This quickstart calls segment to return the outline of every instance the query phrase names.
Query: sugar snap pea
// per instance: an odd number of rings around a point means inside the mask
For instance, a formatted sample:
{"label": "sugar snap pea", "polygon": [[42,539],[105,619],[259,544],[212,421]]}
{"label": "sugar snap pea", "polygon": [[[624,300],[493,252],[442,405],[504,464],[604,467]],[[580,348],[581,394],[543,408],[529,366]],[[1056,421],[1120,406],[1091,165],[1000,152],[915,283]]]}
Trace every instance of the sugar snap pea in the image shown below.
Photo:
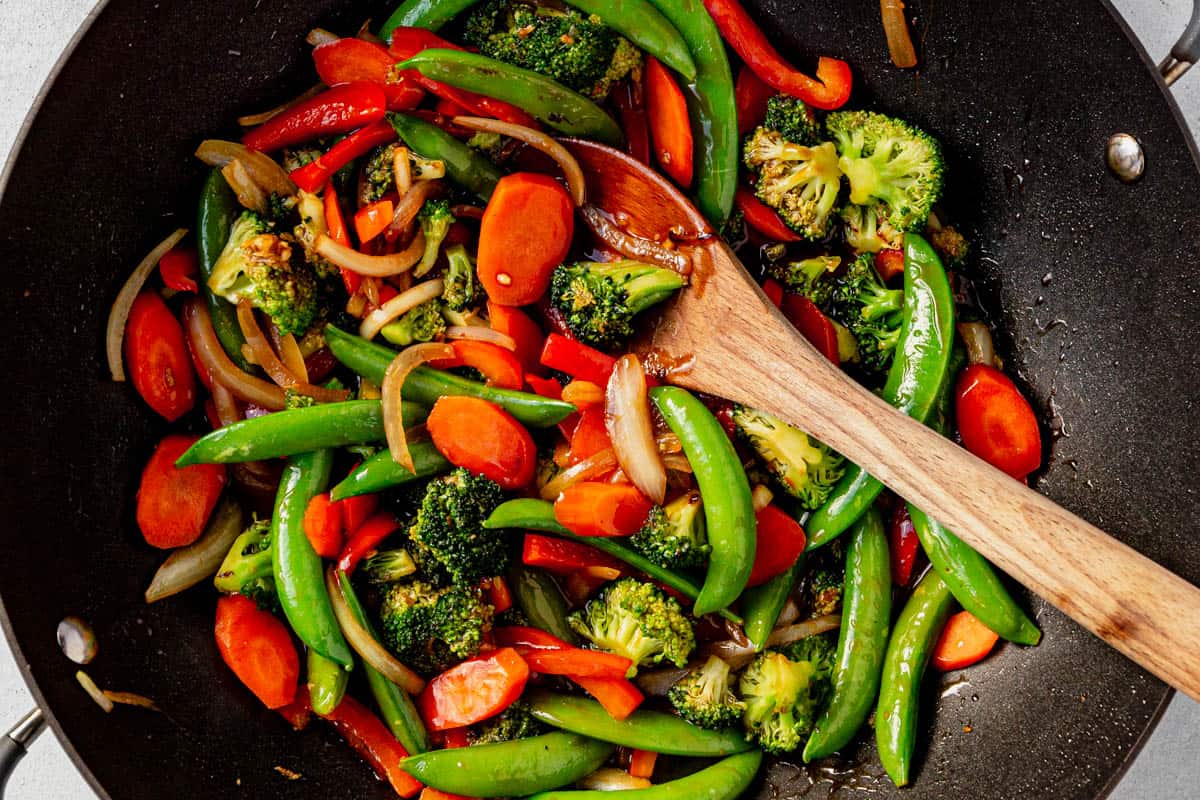
{"label": "sugar snap pea", "polygon": [[336,502],[349,497],[374,493],[445,472],[453,467],[429,440],[409,443],[409,449],[416,472],[410,472],[404,467],[396,463],[386,447],[367,459],[331,490],[331,499]]}
{"label": "sugar snap pea", "polygon": [[244,371],[255,370],[244,357],[242,350],[245,339],[237,319],[235,306],[209,289],[207,282],[229,237],[231,227],[241,208],[234,193],[219,169],[213,169],[208,175],[202,188],[197,215],[197,249],[201,280],[198,282],[208,308],[212,324],[218,339],[229,358]]}
{"label": "sugar snap pea", "polygon": [[437,126],[416,117],[392,112],[387,118],[401,140],[412,150],[424,157],[443,161],[447,174],[453,182],[471,191],[484,201],[489,199],[502,174],[495,165],[478,151],[455,138]]}
{"label": "sugar snap pea", "polygon": [[392,32],[399,27],[418,27],[436,31],[474,5],[480,0],[404,0],[387,19],[378,32],[379,38],[389,42]]}
{"label": "sugar snap pea", "polygon": [[516,563],[511,566],[508,572],[508,582],[516,604],[534,626],[572,644],[578,642],[578,637],[567,621],[568,606],[565,598],[553,578],[538,568]]}
{"label": "sugar snap pea", "polygon": [[853,527],[847,550],[842,619],[832,679],[832,693],[829,704],[817,722],[803,752],[805,762],[832,754],[849,743],[867,718],[876,700],[884,657],[887,647],[891,605],[890,563],[887,537],[879,511],[872,507]]}
{"label": "sugar snap pea", "polygon": [[[642,789],[621,790],[618,794],[623,800],[735,800],[743,795],[755,779],[762,760],[762,751],[755,749],[731,756],[683,778]],[[527,800],[613,800],[614,794],[608,791],[584,791],[561,789],[535,795]]]}
{"label": "sugar snap pea", "polygon": [[789,597],[795,589],[804,568],[805,557],[802,553],[792,567],[763,584],[746,589],[742,596],[740,607],[745,621],[744,631],[748,640],[754,645],[756,652],[761,652],[780,615]]}
{"label": "sugar snap pea", "polygon": [[345,694],[349,681],[350,671],[339,664],[321,655],[314,650],[308,648],[306,660],[306,681],[312,710],[319,715],[325,716],[332,712],[340,703]]}

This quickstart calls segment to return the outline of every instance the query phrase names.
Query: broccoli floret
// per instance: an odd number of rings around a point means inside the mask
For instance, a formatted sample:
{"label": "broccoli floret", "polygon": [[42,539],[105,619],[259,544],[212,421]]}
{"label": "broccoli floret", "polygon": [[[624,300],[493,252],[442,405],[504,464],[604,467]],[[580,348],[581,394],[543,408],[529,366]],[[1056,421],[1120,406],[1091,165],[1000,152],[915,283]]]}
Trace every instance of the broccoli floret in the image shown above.
{"label": "broccoli floret", "polygon": [[688,492],[664,506],[654,506],[648,516],[645,525],[628,540],[632,546],[652,561],[668,569],[695,569],[706,565],[711,548],[707,541],[706,530],[701,498],[698,492]]}
{"label": "broccoli floret", "polygon": [[768,100],[763,124],[764,128],[775,131],[787,141],[800,145],[817,145],[822,139],[822,131],[814,113],[802,100],[783,94],[778,94]]}
{"label": "broccoli floret", "polygon": [[416,572],[417,568],[415,563],[406,549],[399,548],[395,549],[378,551],[366,558],[363,562],[361,571],[368,582],[377,584],[394,583]]}
{"label": "broccoli floret", "polygon": [[633,319],[641,312],[667,299],[685,284],[685,279],[673,270],[632,260],[620,260],[611,262],[583,262],[559,266],[553,273],[551,281],[551,301],[562,313],[573,334],[582,342],[603,349],[617,349],[634,333]]}
{"label": "broccoli floret", "polygon": [[480,302],[480,288],[476,280],[475,264],[463,245],[455,245],[445,250],[448,264],[443,276],[444,286],[442,299],[448,309],[454,312],[463,312]]}
{"label": "broccoli floret", "polygon": [[543,7],[528,3],[511,3],[506,0],[493,0],[477,7],[468,18],[464,33],[467,42],[478,47],[482,54],[547,76],[572,89],[598,100],[606,97],[612,84],[640,65],[641,55],[637,48],[607,26],[596,16],[586,16],[575,10]]}
{"label": "broccoli floret", "polygon": [[930,243],[942,258],[947,267],[955,267],[961,265],[965,260],[970,249],[967,240],[958,230],[951,226],[938,223],[937,227],[933,226],[935,217],[931,214],[926,232]]}
{"label": "broccoli floret", "polygon": [[447,327],[442,312],[442,304],[437,298],[426,302],[411,309],[392,322],[384,326],[380,331],[383,337],[394,344],[403,347],[419,342],[429,342],[444,333]]}
{"label": "broccoli floret", "polygon": [[217,571],[214,580],[214,586],[218,591],[228,594],[241,594],[254,600],[262,609],[276,611],[279,607],[272,567],[272,539],[270,529],[270,520],[255,520],[246,530],[237,537]]}
{"label": "broccoli floret", "polygon": [[795,661],[780,651],[768,651],[759,654],[740,677],[739,690],[746,707],[743,722],[748,740],[755,741],[766,753],[783,754],[797,749],[813,729],[829,690],[829,668],[824,662],[816,663],[807,660]]}
{"label": "broccoli floret", "polygon": [[450,209],[449,203],[443,199],[434,199],[425,201],[417,217],[425,242],[424,252],[421,260],[413,270],[414,277],[421,277],[430,271],[436,263],[443,241],[446,237],[455,218]]}
{"label": "broccoli floret", "polygon": [[323,151],[317,147],[300,147],[296,148],[285,148],[282,157],[282,167],[288,173],[292,172],[317,160],[323,155]]}
{"label": "broccoli floret", "polygon": [[639,666],[655,665],[664,660],[683,668],[695,644],[694,629],[677,601],[663,593],[657,586],[630,578],[624,578],[608,585],[582,609],[571,614],[567,619],[572,628],[599,648],[629,658],[633,663],[629,676],[635,675]]}
{"label": "broccoli floret", "polygon": [[780,132],[764,126],[757,128],[746,142],[743,155],[746,166],[757,174],[756,197],[774,209],[791,229],[808,239],[821,239],[827,232],[839,193],[841,176],[836,148],[828,142],[810,146],[789,141]]}
{"label": "broccoli floret", "polygon": [[229,238],[208,280],[208,287],[216,294],[235,304],[244,299],[268,315],[282,333],[304,334],[320,311],[317,275],[310,266],[294,259],[291,245],[270,230],[269,223],[253,211],[244,211],[232,226]]}
{"label": "broccoli floret", "polygon": [[847,244],[854,250],[860,253],[872,254],[884,250],[903,248],[903,232],[893,227],[875,206],[859,206],[850,204],[844,207],[839,213],[842,223]]}
{"label": "broccoli floret", "polygon": [[857,342],[861,366],[867,373],[882,374],[890,367],[895,348],[899,340],[903,319],[904,295],[902,289],[888,289],[874,267],[874,258],[869,254],[862,254],[852,261],[834,291],[831,307],[831,314],[848,328]]}
{"label": "broccoli floret", "polygon": [[790,496],[798,500],[803,508],[810,510],[822,505],[845,471],[844,458],[802,431],[769,414],[740,405],[735,405],[732,417],[738,433],[764,462],[771,474]]}
{"label": "broccoli floret", "polygon": [[516,740],[536,736],[546,732],[546,726],[533,716],[528,705],[522,701],[516,701],[498,715],[489,719],[478,725],[468,733],[468,740],[471,745],[489,744]]}
{"label": "broccoli floret", "polygon": [[453,472],[435,479],[428,484],[415,522],[409,531],[409,536],[419,552],[411,553],[426,573],[433,573],[434,577],[446,576],[453,584],[474,586],[482,579],[504,573],[509,561],[508,539],[504,531],[483,529],[482,524],[505,499],[500,485],[483,476],[473,475],[464,468],[457,468]]}
{"label": "broccoli floret", "polygon": [[831,275],[840,267],[841,259],[836,256],[823,255],[798,261],[786,262],[780,261],[768,263],[767,273],[780,282],[786,290],[806,297],[818,306],[825,306],[832,297],[835,285]]}
{"label": "broccoli floret", "polygon": [[[402,145],[395,142],[376,148],[372,153],[365,168],[366,193],[365,198],[368,202],[376,202],[390,191],[395,190],[395,154]],[[445,176],[445,161],[424,158],[409,150],[410,169],[413,180],[435,180]]]}
{"label": "broccoli floret", "polygon": [[678,713],[691,723],[705,728],[716,729],[732,726],[740,720],[745,710],[745,705],[734,692],[732,685],[733,677],[729,664],[712,654],[701,667],[694,669],[672,686],[668,693],[668,698]]}
{"label": "broccoli floret", "polygon": [[478,588],[463,586],[436,587],[425,581],[391,584],[384,593],[380,609],[380,619],[384,644],[405,664],[423,673],[440,672],[458,661],[472,657],[478,653],[485,635],[492,627],[493,611]]}
{"label": "broccoli floret", "polygon": [[317,253],[314,248],[317,235],[328,234],[328,229],[322,197],[299,189],[296,208],[299,218],[299,223],[293,230],[294,237],[302,246],[305,259],[314,268],[319,278],[326,279],[340,276],[339,268]]}
{"label": "broccoli floret", "polygon": [[844,547],[840,540],[835,541],[813,553],[805,583],[805,594],[810,615],[814,617],[837,613],[841,608],[845,568],[844,564],[845,558]]}
{"label": "broccoli floret", "polygon": [[826,119],[826,129],[837,146],[839,167],[850,183],[849,204],[874,210],[877,220],[900,232],[917,230],[924,225],[932,207],[942,194],[944,163],[939,143],[933,137],[906,122],[879,113],[863,111],[842,111],[829,114]]}
{"label": "broccoli floret", "polygon": [[483,154],[493,163],[498,164],[503,160],[505,144],[505,139],[498,133],[480,131],[473,134],[467,141],[467,145]]}
{"label": "broccoli floret", "polygon": [[776,649],[786,655],[790,660],[798,662],[806,661],[814,665],[816,678],[820,680],[831,680],[834,666],[836,660],[837,640],[836,634],[821,634],[806,637]]}
{"label": "broccoli floret", "polygon": [[285,390],[285,406],[287,410],[312,407],[316,405],[316,400],[311,396],[303,394],[290,387]]}

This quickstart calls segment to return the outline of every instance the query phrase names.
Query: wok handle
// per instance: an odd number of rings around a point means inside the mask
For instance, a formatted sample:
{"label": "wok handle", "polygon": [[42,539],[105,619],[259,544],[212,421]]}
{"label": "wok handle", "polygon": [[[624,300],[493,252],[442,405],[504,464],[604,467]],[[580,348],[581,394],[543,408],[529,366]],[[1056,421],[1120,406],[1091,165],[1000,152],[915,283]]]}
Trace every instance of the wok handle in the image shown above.
{"label": "wok handle", "polygon": [[40,708],[35,708],[27,714],[5,735],[0,738],[0,799],[4,796],[8,780],[17,764],[27,752],[27,748],[45,728],[45,718]]}
{"label": "wok handle", "polygon": [[1193,0],[1193,13],[1183,33],[1172,49],[1169,56],[1162,61],[1159,66],[1159,71],[1167,85],[1171,85],[1183,75],[1196,61],[1200,60],[1200,0]]}

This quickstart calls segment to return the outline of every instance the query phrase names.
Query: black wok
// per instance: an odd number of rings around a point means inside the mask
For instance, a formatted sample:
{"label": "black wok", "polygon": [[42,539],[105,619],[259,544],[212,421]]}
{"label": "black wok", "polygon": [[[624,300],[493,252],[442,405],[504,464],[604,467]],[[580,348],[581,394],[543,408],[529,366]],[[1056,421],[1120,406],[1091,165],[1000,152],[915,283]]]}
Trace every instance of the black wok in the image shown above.
{"label": "black wok", "polygon": [[[296,735],[223,670],[211,638],[213,596],[202,588],[148,608],[141,595],[161,556],[144,546],[134,524],[132,500],[140,467],[166,426],[141,405],[130,388],[108,382],[101,348],[107,306],[134,263],[171,228],[191,224],[202,169],[190,155],[200,138],[227,133],[235,115],[268,107],[314,82],[302,36],[314,24],[351,32],[368,16],[381,19],[391,2],[242,0],[208,3],[111,0],[78,42],[44,99],[10,168],[0,211],[5,355],[3,461],[0,585],[5,627],[36,698],[85,775],[102,796],[130,800],[169,796],[387,797],[390,793],[320,725]],[[1199,313],[1192,299],[1200,220],[1198,159],[1175,106],[1124,27],[1101,2],[914,1],[925,65],[919,74],[897,71],[888,62],[875,1],[750,0],[787,54],[827,52],[850,59],[857,75],[855,105],[878,104],[936,133],[946,145],[952,175],[946,205],[978,245],[976,263],[983,302],[1000,325],[1001,350],[1045,415],[1052,453],[1037,488],[1193,582],[1200,582],[1200,550],[1191,537],[1200,502],[1190,485],[1200,466],[1195,388],[1200,381]],[[846,785],[907,798],[1096,798],[1118,777],[1170,694],[1165,687],[1036,598],[1027,598],[1046,634],[1038,648],[1004,647],[924,717],[916,785],[900,794],[889,786],[866,743],[846,760],[867,765],[853,774],[830,767],[812,775],[782,762],[770,768],[760,797],[822,797]],[[165,714],[125,711],[105,717],[79,688],[54,639],[55,625],[69,613],[92,621],[102,646],[90,671],[100,684],[154,697]],[[1104,168],[1105,141],[1118,130],[1136,134],[1147,150],[1147,175],[1132,186],[1120,183]],[[279,764],[304,775],[288,783],[272,768]],[[927,708],[932,709],[940,687],[931,680]]]}

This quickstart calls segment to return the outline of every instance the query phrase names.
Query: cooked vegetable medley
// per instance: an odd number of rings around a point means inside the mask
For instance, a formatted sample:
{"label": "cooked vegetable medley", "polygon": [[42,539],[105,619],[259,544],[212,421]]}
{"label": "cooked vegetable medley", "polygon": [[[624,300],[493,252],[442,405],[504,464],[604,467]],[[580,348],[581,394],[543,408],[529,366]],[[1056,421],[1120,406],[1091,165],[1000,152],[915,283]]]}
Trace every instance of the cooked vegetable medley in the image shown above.
{"label": "cooked vegetable medley", "polygon": [[949,167],[933,133],[878,109],[846,109],[853,77],[846,62],[822,56],[812,77],[787,64],[736,0],[566,0],[406,0],[377,32],[309,34],[319,88],[247,123],[241,142],[206,140],[196,153],[208,167],[192,242],[179,230],[135,271],[114,306],[108,350],[115,380],[126,376],[154,412],[185,427],[163,439],[145,466],[137,496],[137,522],[149,546],[175,551],[146,596],[153,602],[212,578],[217,650],[250,694],[299,729],[324,718],[400,796],[590,798],[598,791],[628,791],[635,798],[737,798],[754,780],[765,753],[816,761],[874,734],[884,770],[899,787],[910,779],[925,670],[961,670],[986,657],[998,639],[1034,646],[1041,633],[981,555],[822,442],[766,412],[676,388],[632,347],[640,322],[691,284],[688,243],[644,240],[617,197],[589,206],[586,174],[558,134],[612,144],[677,184],[761,278],[763,293],[816,349],[895,406],[1020,480],[1042,464],[1038,419],[999,363],[978,310],[963,304],[971,252],[939,203]]}

